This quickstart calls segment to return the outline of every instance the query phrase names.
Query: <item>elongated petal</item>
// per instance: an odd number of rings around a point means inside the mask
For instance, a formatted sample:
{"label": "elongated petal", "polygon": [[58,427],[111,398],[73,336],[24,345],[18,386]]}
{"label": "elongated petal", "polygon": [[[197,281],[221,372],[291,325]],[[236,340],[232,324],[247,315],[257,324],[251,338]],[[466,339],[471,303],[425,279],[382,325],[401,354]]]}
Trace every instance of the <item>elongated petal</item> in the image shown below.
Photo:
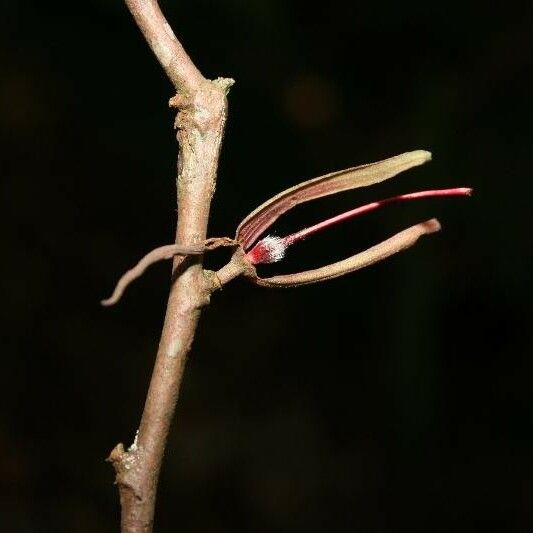
{"label": "elongated petal", "polygon": [[381,161],[347,169],[328,174],[299,184],[282,192],[265,202],[246,217],[240,224],[237,230],[236,237],[246,251],[252,245],[263,232],[267,229],[283,214],[295,206],[302,203],[337,193],[382,182],[410,168],[421,165],[431,159],[431,153],[423,150],[409,152]]}
{"label": "elongated petal", "polygon": [[294,287],[323,281],[338,277],[371,265],[414,245],[421,236],[439,231],[441,226],[437,219],[431,219],[406,229],[386,240],[362,252],[343,260],[315,269],[292,274],[274,276],[269,278],[261,278],[250,275],[251,281],[258,285],[271,288],[280,287]]}

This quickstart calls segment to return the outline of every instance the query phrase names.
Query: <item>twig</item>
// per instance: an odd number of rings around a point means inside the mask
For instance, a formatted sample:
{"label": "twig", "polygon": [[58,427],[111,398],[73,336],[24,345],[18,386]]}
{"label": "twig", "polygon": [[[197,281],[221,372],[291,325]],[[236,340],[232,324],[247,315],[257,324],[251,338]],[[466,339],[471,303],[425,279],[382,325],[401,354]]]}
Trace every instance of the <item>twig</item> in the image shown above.
{"label": "twig", "polygon": [[198,255],[221,246],[235,246],[236,240],[226,237],[214,238],[207,239],[204,243],[186,247],[176,244],[165,245],[154,249],[147,254],[131,269],[124,273],[117,283],[110,297],[101,301],[102,306],[111,306],[116,304],[121,298],[127,287],[144,273],[148,267],[157,262],[173,258],[177,256]]}
{"label": "twig", "polygon": [[[170,425],[173,418],[186,357],[193,340],[201,309],[208,302],[209,292],[202,268],[202,255],[196,255],[181,263],[181,258],[174,258],[173,273],[180,264],[180,271],[171,288],[158,352],[137,436],[133,445],[126,452],[122,444],[116,446],[109,458],[115,468],[122,512],[121,525],[123,533],[152,532],[158,479]],[[179,154],[177,180],[178,196],[177,205],[178,219],[175,242],[186,247],[196,246],[205,240],[211,198],[214,190],[220,149],[227,112],[226,94],[233,81],[229,79],[206,80],[194,65],[175,36],[160,10],[155,0],[124,0],[154,53],[178,92],[170,103],[179,109],[176,120]]]}
{"label": "twig", "polygon": [[203,244],[196,247],[189,247],[185,248],[175,244],[160,246],[147,254],[132,268],[125,273],[118,281],[112,294],[109,298],[101,300],[102,306],[111,306],[115,304],[119,301],[129,284],[142,275],[148,267],[155,263],[166,259],[170,259],[176,256],[197,255],[203,253],[204,249]]}

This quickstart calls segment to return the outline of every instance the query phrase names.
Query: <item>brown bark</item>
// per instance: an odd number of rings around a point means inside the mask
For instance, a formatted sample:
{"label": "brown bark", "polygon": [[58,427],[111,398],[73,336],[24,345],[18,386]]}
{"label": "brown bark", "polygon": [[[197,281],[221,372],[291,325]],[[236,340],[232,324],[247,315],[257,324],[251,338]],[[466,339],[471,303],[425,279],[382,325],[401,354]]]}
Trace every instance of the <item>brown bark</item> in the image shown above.
{"label": "brown bark", "polygon": [[[126,451],[121,443],[115,447],[109,458],[116,471],[116,480],[119,489],[122,515],[121,524],[123,532],[152,532],[158,479],[170,425],[173,418],[187,354],[192,344],[201,309],[208,302],[211,285],[204,276],[201,255],[174,259],[173,277],[161,339],[140,425],[134,444]],[[195,246],[205,241],[211,199],[215,188],[217,166],[227,112],[226,94],[233,81],[228,79],[206,80],[191,61],[178,41],[154,0],[126,0],[127,5],[154,53],[178,92],[170,103],[178,109],[176,124],[179,147],[177,182],[177,208],[178,216],[176,243],[182,246]]]}

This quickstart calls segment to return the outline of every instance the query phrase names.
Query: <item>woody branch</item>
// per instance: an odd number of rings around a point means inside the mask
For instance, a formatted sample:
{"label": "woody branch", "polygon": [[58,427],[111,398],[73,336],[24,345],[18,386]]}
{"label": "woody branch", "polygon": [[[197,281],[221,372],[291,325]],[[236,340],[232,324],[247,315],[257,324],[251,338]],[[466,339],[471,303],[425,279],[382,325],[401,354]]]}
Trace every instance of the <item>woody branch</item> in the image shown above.
{"label": "woody branch", "polygon": [[[135,443],[126,450],[122,444],[116,445],[109,458],[115,469],[121,504],[121,527],[123,533],[152,532],[158,479],[170,426],[174,413],[187,354],[192,343],[202,307],[208,302],[209,292],[202,267],[202,255],[175,258],[173,264],[173,279],[156,360]],[[155,0],[124,0],[149,45],[177,91],[176,96],[170,100],[170,105],[177,108],[176,125],[179,147],[177,177],[177,215],[176,244],[186,247],[195,246],[205,241],[211,198],[214,191],[219,154],[227,112],[226,94],[234,80],[220,78],[214,81],[207,80],[194,65],[170,27]]]}

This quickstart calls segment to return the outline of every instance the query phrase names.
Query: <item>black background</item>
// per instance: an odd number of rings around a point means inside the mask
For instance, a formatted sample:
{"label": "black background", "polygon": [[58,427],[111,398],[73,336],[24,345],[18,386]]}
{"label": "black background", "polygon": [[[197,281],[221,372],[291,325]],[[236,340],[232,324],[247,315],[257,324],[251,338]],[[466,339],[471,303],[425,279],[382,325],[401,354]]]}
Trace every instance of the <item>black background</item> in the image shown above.
{"label": "black background", "polygon": [[[280,236],[372,199],[423,188],[474,186],[472,199],[436,199],[391,206],[347,223],[297,245],[282,264],[261,269],[262,274],[302,270],[351,255],[411,224],[437,215],[445,228],[410,250],[376,266],[328,283],[288,291],[268,291],[238,280],[215,295],[204,313],[189,361],[163,471],[158,502],[157,530],[197,532],[428,532],[524,532],[533,529],[531,270],[531,87],[533,9],[530,2],[326,2],[312,9],[307,2],[278,0],[166,1],[161,5],[184,45],[206,77],[231,76],[237,80],[229,96],[230,114],[208,234],[232,236],[239,221],[266,198],[304,179],[418,148],[432,150],[434,161],[385,184],[309,204],[284,217],[274,229]],[[112,469],[104,460],[116,442],[131,443],[139,420],[160,331],[169,281],[169,265],[157,265],[133,285],[117,308],[102,309],[97,302],[109,293],[118,276],[151,247],[172,241],[175,227],[175,140],[167,101],[173,91],[122,2],[109,0],[63,3],[20,0],[3,5],[0,21],[0,94],[2,258],[2,332],[0,427],[0,530],[22,532],[116,532],[119,513]],[[209,268],[218,268],[228,259],[226,249],[206,258]]]}

